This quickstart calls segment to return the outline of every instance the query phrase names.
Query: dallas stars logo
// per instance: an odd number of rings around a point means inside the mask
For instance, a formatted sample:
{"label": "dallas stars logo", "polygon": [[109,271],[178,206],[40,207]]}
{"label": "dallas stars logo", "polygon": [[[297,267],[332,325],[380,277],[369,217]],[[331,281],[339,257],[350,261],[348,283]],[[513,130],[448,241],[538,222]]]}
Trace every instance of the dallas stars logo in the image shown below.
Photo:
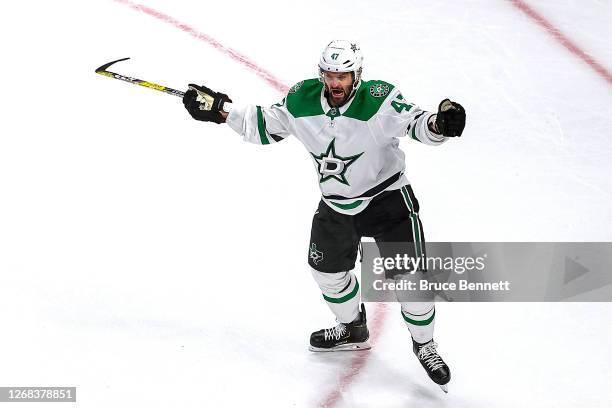
{"label": "dallas stars logo", "polygon": [[322,259],[323,261],[324,255],[322,251],[317,250],[316,244],[312,243],[310,248],[309,251],[309,257],[314,261],[315,265],[319,263]]}
{"label": "dallas stars logo", "polygon": [[295,93],[300,89],[304,82],[305,81],[300,81],[294,85],[289,89],[289,93]]}
{"label": "dallas stars logo", "polygon": [[375,83],[377,84],[372,85],[369,90],[370,94],[374,97],[382,97],[386,96],[389,92],[389,86],[385,84],[379,83]]}
{"label": "dallas stars logo", "polygon": [[338,181],[343,184],[350,185],[345,176],[346,171],[350,165],[354,163],[363,153],[352,156],[344,157],[337,155],[335,151],[335,137],[328,146],[326,151],[318,156],[312,153],[311,154],[317,163],[318,165],[318,172],[321,174],[320,183],[333,179]]}

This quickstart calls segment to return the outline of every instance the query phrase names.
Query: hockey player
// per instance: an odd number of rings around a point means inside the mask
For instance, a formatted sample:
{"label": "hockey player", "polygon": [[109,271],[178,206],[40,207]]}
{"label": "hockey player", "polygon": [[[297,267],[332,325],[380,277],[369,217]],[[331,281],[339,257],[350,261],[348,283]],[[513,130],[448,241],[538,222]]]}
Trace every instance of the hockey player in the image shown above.
{"label": "hockey player", "polygon": [[[315,351],[370,349],[365,307],[360,304],[359,284],[353,272],[361,236],[373,237],[377,243],[390,242],[405,242],[417,255],[423,251],[424,239],[422,224],[419,218],[419,204],[405,175],[405,159],[397,138],[405,136],[429,145],[439,145],[451,137],[461,136],[465,123],[465,112],[462,106],[445,98],[440,104],[437,113],[426,112],[407,100],[394,85],[380,80],[362,80],[362,54],[358,45],[349,41],[334,40],[324,50],[319,61],[319,77],[297,82],[282,101],[270,107],[232,104],[228,96],[205,87],[191,84],[183,100],[185,107],[194,119],[227,124],[247,141],[264,145],[278,143],[292,134],[301,141],[312,157],[322,197],[313,219],[308,259],[312,274],[337,322],[336,326],[311,333],[310,350]],[[434,302],[401,302],[401,313],[412,337],[414,352],[432,380],[445,390],[450,378],[449,369],[437,352],[433,338],[435,311]]]}

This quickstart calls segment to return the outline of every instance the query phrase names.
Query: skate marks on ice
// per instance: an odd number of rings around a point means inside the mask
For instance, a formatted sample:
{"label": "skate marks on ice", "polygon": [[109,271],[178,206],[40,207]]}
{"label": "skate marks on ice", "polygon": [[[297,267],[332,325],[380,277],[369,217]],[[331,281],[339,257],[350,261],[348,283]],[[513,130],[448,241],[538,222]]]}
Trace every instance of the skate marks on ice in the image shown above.
{"label": "skate marks on ice", "polygon": [[[412,352],[409,337],[406,333],[403,333],[407,345],[406,349],[383,350],[381,344],[376,345],[369,351],[362,351],[351,353],[324,353],[328,358],[311,358],[309,362],[321,366],[317,371],[337,374],[333,376],[328,376],[330,384],[333,388],[313,406],[331,408],[380,407],[384,408],[417,406],[420,407],[443,407],[447,406],[472,407],[477,405],[456,402],[462,399],[460,395],[453,395],[454,388],[451,380],[449,387],[449,394],[445,394],[440,388],[428,378]],[[348,354],[368,354],[367,363],[360,366],[354,363],[363,361],[366,359],[350,358]],[[389,364],[389,357],[392,353],[402,364],[399,368]]]}

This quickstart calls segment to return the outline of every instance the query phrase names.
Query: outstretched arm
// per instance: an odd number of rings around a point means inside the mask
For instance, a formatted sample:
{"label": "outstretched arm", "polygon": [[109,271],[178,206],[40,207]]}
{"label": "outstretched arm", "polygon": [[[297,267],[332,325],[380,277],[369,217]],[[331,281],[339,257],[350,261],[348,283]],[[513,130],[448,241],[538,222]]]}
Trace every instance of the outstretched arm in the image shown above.
{"label": "outstretched arm", "polygon": [[268,108],[254,105],[236,105],[224,94],[215,92],[206,87],[190,84],[183,100],[185,107],[193,118],[197,120],[219,123],[225,123],[243,137],[245,141],[258,144],[271,144],[282,140],[290,134],[291,116],[285,106],[285,100]]}
{"label": "outstretched arm", "polygon": [[234,104],[227,116],[227,123],[229,127],[242,136],[245,141],[253,143],[266,145],[278,142],[289,136],[293,121],[291,116],[287,110],[285,104],[285,99],[282,102],[266,107],[255,105],[242,105]]}
{"label": "outstretched arm", "polygon": [[444,143],[448,137],[460,136],[465,125],[465,111],[462,106],[445,98],[440,104],[437,113],[425,111],[413,103],[406,101],[399,91],[395,89],[381,108],[380,123],[387,134],[399,137],[406,135],[422,143],[433,145]]}

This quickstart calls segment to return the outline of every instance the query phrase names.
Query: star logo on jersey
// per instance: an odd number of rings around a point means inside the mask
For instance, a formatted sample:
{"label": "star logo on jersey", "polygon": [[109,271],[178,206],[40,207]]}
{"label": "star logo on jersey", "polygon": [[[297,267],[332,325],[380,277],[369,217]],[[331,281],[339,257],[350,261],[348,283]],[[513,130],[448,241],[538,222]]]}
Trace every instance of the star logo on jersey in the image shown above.
{"label": "star logo on jersey", "polygon": [[351,49],[354,53],[355,52],[360,49],[358,48],[357,44],[351,43]]}
{"label": "star logo on jersey", "polygon": [[311,153],[318,166],[318,171],[321,175],[320,179],[320,183],[322,183],[332,179],[346,185],[350,185],[346,179],[345,174],[349,166],[353,164],[363,153],[363,152],[356,155],[345,157],[337,155],[335,151],[335,137],[328,146],[325,152],[317,156],[313,153]]}

